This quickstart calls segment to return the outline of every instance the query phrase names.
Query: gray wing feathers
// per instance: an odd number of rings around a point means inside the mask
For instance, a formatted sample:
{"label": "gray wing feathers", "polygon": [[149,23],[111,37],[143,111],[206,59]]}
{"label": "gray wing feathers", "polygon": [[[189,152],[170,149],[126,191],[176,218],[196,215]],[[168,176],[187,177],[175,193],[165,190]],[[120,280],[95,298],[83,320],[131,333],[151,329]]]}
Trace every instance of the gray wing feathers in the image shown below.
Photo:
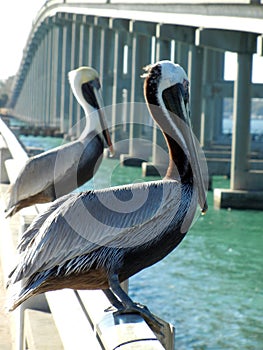
{"label": "gray wing feathers", "polygon": [[43,191],[54,183],[54,179],[58,181],[72,168],[74,167],[74,164],[78,164],[79,159],[84,147],[81,141],[77,141],[70,144],[66,144],[50,151],[45,152],[28,160],[24,167],[20,172],[15,183],[12,186],[9,204],[7,209],[12,207],[19,201],[34,195]]}
{"label": "gray wing feathers", "polygon": [[[33,242],[23,253],[24,255],[20,266],[18,266],[12,278],[13,282],[17,281],[23,277],[28,277],[33,273],[64,264],[68,260],[92,252],[102,246],[117,247],[131,247],[155,238],[153,233],[162,231],[173,219],[177,203],[179,207],[180,198],[179,191],[173,180],[165,183],[159,182],[159,185],[149,183],[138,184],[129,186],[84,193],[80,195],[73,195],[49,215],[45,219]],[[132,193],[131,202],[132,212],[128,212],[128,205],[124,206],[121,213],[121,199],[125,199],[127,205],[127,199]],[[119,198],[119,202],[114,207],[113,198]],[[43,218],[33,224],[37,227]],[[33,225],[29,230],[35,230]]]}
{"label": "gray wing feathers", "polygon": [[71,197],[73,196],[73,194],[69,194],[62,197],[51,203],[47,209],[43,212],[38,215],[32,222],[30,226],[23,234],[20,240],[19,244],[17,248],[19,253],[22,253],[27,247],[29,243],[35,236],[50,214],[54,211],[63,203]]}

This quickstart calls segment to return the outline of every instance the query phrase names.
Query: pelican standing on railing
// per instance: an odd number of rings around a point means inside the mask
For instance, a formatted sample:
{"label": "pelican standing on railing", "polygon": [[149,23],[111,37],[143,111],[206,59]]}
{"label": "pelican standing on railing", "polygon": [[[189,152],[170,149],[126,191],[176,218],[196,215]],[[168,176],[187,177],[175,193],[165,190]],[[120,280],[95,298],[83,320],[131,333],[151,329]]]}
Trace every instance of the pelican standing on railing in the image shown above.
{"label": "pelican standing on railing", "polygon": [[189,103],[188,80],[185,72],[180,66],[167,61],[161,61],[148,67],[144,87],[145,98],[152,116],[159,125],[166,139],[169,150],[170,161],[166,176],[163,180],[140,183],[69,195],[65,200],[59,199],[60,203],[54,202],[53,207],[35,220],[22,238],[19,247],[21,256],[20,261],[10,275],[9,285],[22,280],[21,288],[11,301],[10,310],[14,309],[29,297],[40,293],[64,288],[83,289],[102,289],[110,301],[120,313],[129,312],[137,312],[150,322],[155,319],[148,309],[134,302],[120,287],[120,283],[145,268],[159,261],[172,251],[183,239],[193,220],[198,202],[203,212],[207,210],[205,186],[202,178],[199,160],[189,121]]}
{"label": "pelican standing on railing", "polygon": [[10,191],[9,202],[6,209],[7,216],[11,216],[23,208],[34,204],[50,202],[70,192],[83,184],[93,177],[101,162],[104,148],[103,140],[101,135],[103,135],[112,153],[113,151],[112,145],[103,110],[103,100],[101,94],[99,77],[97,72],[92,67],[81,67],[77,69],[70,71],[68,75],[71,88],[75,96],[85,113],[86,121],[86,125],[82,133],[78,139],[40,154],[29,159],[21,170],[14,184],[11,185]]}

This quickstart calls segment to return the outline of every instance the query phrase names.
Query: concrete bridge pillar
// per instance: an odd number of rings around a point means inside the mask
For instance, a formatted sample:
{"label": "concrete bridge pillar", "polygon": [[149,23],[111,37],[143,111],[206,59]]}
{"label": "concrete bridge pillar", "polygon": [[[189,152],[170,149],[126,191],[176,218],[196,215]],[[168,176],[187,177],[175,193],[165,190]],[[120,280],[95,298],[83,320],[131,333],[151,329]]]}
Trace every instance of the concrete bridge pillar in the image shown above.
{"label": "concrete bridge pillar", "polygon": [[[112,142],[114,143],[119,140],[128,135],[129,128],[128,123],[128,112],[129,114],[127,103],[129,99],[128,92],[129,91],[128,82],[131,77],[131,70],[128,65],[131,65],[131,38],[129,34],[129,21],[121,19],[113,19],[111,25],[114,37],[113,68],[113,77],[112,100],[112,124],[113,128],[112,133]],[[127,144],[124,150],[122,146],[121,152],[127,153],[130,151]]]}
{"label": "concrete bridge pillar", "polygon": [[29,122],[31,122],[30,114],[28,113],[27,108],[28,101],[29,97],[30,86],[29,77],[28,71],[27,70],[25,81],[25,88],[23,93],[21,96],[21,101],[22,109],[21,107],[22,115],[23,119],[25,119]]}
{"label": "concrete bridge pillar", "polygon": [[143,160],[149,157],[150,149],[146,149],[142,143],[143,136],[142,136],[145,131],[145,125],[147,124],[148,114],[145,116],[145,107],[143,93],[143,81],[140,77],[143,72],[143,68],[151,62],[152,44],[152,36],[155,32],[155,24],[148,22],[146,26],[144,22],[130,21],[130,34],[132,38],[132,55],[130,64],[128,65],[131,73],[131,84],[130,91],[131,89],[130,107],[129,111],[130,115],[129,144],[129,155],[121,155],[121,163],[124,165],[130,165],[137,166],[141,164]]}
{"label": "concrete bridge pillar", "polygon": [[263,209],[263,170],[251,170],[249,165],[250,141],[250,115],[251,97],[250,99],[251,85],[252,55],[247,53],[238,53],[238,61],[237,78],[234,85],[234,106],[233,121],[232,144],[231,167],[230,190],[220,189],[214,189],[214,205],[218,208],[224,208],[229,207],[245,209]]}
{"label": "concrete bridge pillar", "polygon": [[[82,15],[77,15],[78,26],[75,31],[75,36],[78,32],[78,36],[74,39],[78,41],[76,49],[76,53],[74,65],[73,69],[82,66],[86,66],[90,65],[89,60],[89,53],[90,31],[90,27],[87,23],[86,16]],[[84,113],[81,106],[75,101],[76,107],[74,118],[74,123],[76,123],[76,128],[74,128],[77,137],[80,135],[84,127],[85,119]],[[74,97],[72,93],[72,99],[75,100],[75,97]]]}
{"label": "concrete bridge pillar", "polygon": [[171,56],[171,42],[169,39],[169,38],[164,37],[160,34],[162,34],[161,28],[162,30],[162,26],[161,24],[157,24],[156,27],[156,31],[155,35],[156,39],[156,61],[163,60],[170,60]]}
{"label": "concrete bridge pillar", "polygon": [[233,32],[226,37],[224,31],[214,30],[203,30],[199,30],[198,41],[202,44],[206,43],[207,46],[212,46],[216,37],[217,39],[217,46],[227,50],[231,49],[238,53],[237,72],[237,77],[234,86],[234,104],[232,138],[231,169],[230,190],[220,189],[214,189],[214,203],[215,207],[231,207],[236,208],[259,209],[263,209],[263,172],[259,170],[251,170],[249,163],[250,151],[250,125],[251,103],[251,86],[252,64],[253,53],[257,50],[256,44],[257,40],[256,34],[242,32]]}
{"label": "concrete bridge pillar", "polygon": [[61,86],[61,90],[60,113],[60,128],[62,132],[68,132],[69,126],[69,103],[70,89],[67,75],[71,68],[71,54],[72,32],[72,25],[70,22],[66,22],[63,28],[62,51],[62,67]]}
{"label": "concrete bridge pillar", "polygon": [[38,80],[36,66],[37,66],[37,62],[35,60],[35,55],[36,55],[35,53],[33,58],[32,58],[30,70],[32,71],[30,73],[31,77],[31,81],[33,84],[34,88],[32,89],[31,90],[30,109],[30,113],[34,119],[36,116],[36,107],[37,109],[36,102],[36,95]]}
{"label": "concrete bridge pillar", "polygon": [[40,104],[43,102],[42,97],[42,77],[40,76],[39,69],[40,61],[42,52],[41,51],[41,46],[38,41],[38,43],[34,44],[36,45],[34,55],[32,59],[33,68],[32,73],[32,81],[34,85],[33,91],[33,95],[32,116],[32,121],[35,125],[39,125],[40,111],[41,109]]}
{"label": "concrete bridge pillar", "polygon": [[200,143],[201,131],[201,125],[202,103],[202,98],[203,76],[204,48],[193,45],[190,45],[189,51],[188,72],[188,76],[190,81],[191,111],[192,125],[194,133],[196,137]]}
{"label": "concrete bridge pillar", "polygon": [[[92,16],[85,16],[73,14],[71,21],[71,44],[70,67],[68,71],[83,65],[87,66],[91,66],[97,70],[100,74],[100,61],[103,54],[101,51],[101,29],[98,25],[99,18]],[[83,112],[81,108],[70,89],[69,98],[69,122],[68,129],[69,136],[74,137],[79,136],[83,130],[85,121]]]}
{"label": "concrete bridge pillar", "polygon": [[52,125],[56,127],[60,127],[60,109],[61,91],[62,69],[62,52],[63,32],[63,28],[60,24],[52,27],[52,63],[51,86],[51,92],[52,96],[51,101],[51,108],[50,106],[51,111]]}
{"label": "concrete bridge pillar", "polygon": [[44,118],[44,125],[48,127],[50,127],[52,122],[51,113],[51,102],[53,98],[52,93],[51,95],[52,78],[53,80],[52,73],[53,58],[52,43],[52,30],[50,26],[49,25],[49,20],[47,20],[47,32],[45,38],[46,61],[45,63],[44,70],[44,76],[45,88],[44,97],[45,95],[44,106],[45,111]]}
{"label": "concrete bridge pillar", "polygon": [[26,77],[27,83],[27,90],[26,97],[27,103],[26,101],[27,107],[25,110],[25,112],[30,119],[31,120],[33,119],[32,108],[32,103],[33,91],[32,86],[33,88],[34,84],[32,77],[32,68],[31,63],[29,67],[28,66],[27,79]]}
{"label": "concrete bridge pillar", "polygon": [[30,88],[33,90],[33,94],[32,117],[32,121],[35,125],[39,125],[41,122],[42,108],[43,100],[42,81],[43,79],[42,74],[42,69],[41,65],[43,61],[43,47],[42,47],[40,39],[43,35],[43,28],[39,33],[38,41],[37,41],[35,49],[34,56],[32,59],[33,70],[32,71],[32,80],[33,86]]}
{"label": "concrete bridge pillar", "polygon": [[98,71],[100,71],[100,60],[101,40],[101,29],[98,25],[98,17],[88,16],[88,21],[86,22],[90,23],[90,28],[89,49],[89,55],[90,65]]}
{"label": "concrete bridge pillar", "polygon": [[183,67],[187,74],[188,74],[188,61],[189,45],[179,41],[175,41],[174,51],[175,49],[174,56],[174,62],[179,64]]}
{"label": "concrete bridge pillar", "polygon": [[[213,125],[213,142],[218,143],[223,133],[223,97],[219,95],[215,92],[215,94],[213,97],[214,104]],[[224,65],[225,57],[224,52],[217,51],[213,51],[213,66],[218,68],[214,70],[214,77],[215,83],[220,82],[221,84],[224,80]]]}
{"label": "concrete bridge pillar", "polygon": [[[166,167],[166,160],[167,160],[164,156],[163,150],[167,150],[167,146],[162,133],[160,129],[154,121],[153,123],[153,135],[152,140],[153,144],[152,149],[152,164],[156,166],[158,165],[160,170],[161,167]],[[156,48],[155,52],[156,56],[155,61],[164,60],[171,60],[171,40],[169,40],[169,36],[166,36],[165,30],[162,25],[158,24],[156,27]],[[148,164],[147,174],[153,173],[156,171],[154,166],[151,170],[151,164]]]}
{"label": "concrete bridge pillar", "polygon": [[78,65],[81,66],[85,66],[89,65],[88,56],[89,58],[89,25],[87,25],[86,18],[87,17],[83,15],[79,20],[80,20],[79,37],[79,58]]}
{"label": "concrete bridge pillar", "polygon": [[30,88],[30,83],[33,84],[30,81],[30,77],[29,73],[32,68],[30,65],[32,57],[30,55],[30,58],[29,56],[24,64],[24,67],[22,73],[21,73],[24,77],[24,82],[23,89],[20,91],[15,108],[15,112],[21,120],[30,122],[30,113],[31,105],[30,107],[32,86]]}
{"label": "concrete bridge pillar", "polygon": [[[201,115],[200,126],[200,134],[199,139],[200,143],[203,148],[211,146],[212,137],[213,133],[212,132],[213,117],[214,109],[211,93],[210,92],[208,97],[205,93],[204,96],[206,97],[202,99]],[[202,82],[204,82],[204,87],[203,85],[204,90],[212,84],[213,80],[212,73],[215,68],[213,65],[213,51],[204,47],[204,52],[203,59],[204,57],[203,66],[203,77]]]}
{"label": "concrete bridge pillar", "polygon": [[250,127],[251,89],[252,61],[252,54],[239,53],[238,55],[237,78],[234,85],[234,104],[233,121],[232,144],[231,174],[231,184],[230,186],[232,190],[236,190],[245,189],[247,186],[247,179],[249,167],[248,163],[250,148]]}
{"label": "concrete bridge pillar", "polygon": [[215,139],[218,138],[222,127],[223,110],[222,105],[223,105],[222,98],[216,96],[216,92],[213,91],[214,87],[216,83],[223,80],[224,65],[223,67],[224,60],[223,57],[223,53],[213,50],[205,48],[204,51],[203,78],[204,85],[203,90],[202,108],[201,119],[200,140],[200,144],[205,148],[209,148],[212,144]]}
{"label": "concrete bridge pillar", "polygon": [[[80,38],[80,23],[78,20],[78,15],[73,15],[72,17],[71,32],[72,37],[71,38],[71,48],[70,67],[69,71],[70,70],[78,68],[79,64],[79,60]],[[70,88],[69,99],[69,129],[68,133],[72,136],[76,136],[77,132],[76,127],[77,120],[80,119],[80,115],[78,118],[78,113],[80,113],[80,107],[78,103],[71,90]],[[67,78],[67,84],[69,87],[69,82]]]}
{"label": "concrete bridge pillar", "polygon": [[46,87],[46,71],[47,51],[46,34],[47,36],[46,29],[43,35],[43,38],[40,45],[40,62],[39,67],[40,87],[40,91],[42,91],[42,97],[40,94],[39,107],[39,125],[43,126],[45,125],[46,109],[46,92],[47,94]]}
{"label": "concrete bridge pillar", "polygon": [[108,21],[110,19],[100,18],[98,20],[98,25],[101,26],[101,39],[100,44],[101,42],[100,51],[100,69],[99,69],[102,85],[104,102],[105,106],[112,105],[113,76],[114,66],[115,39],[115,33],[112,29],[112,21]]}

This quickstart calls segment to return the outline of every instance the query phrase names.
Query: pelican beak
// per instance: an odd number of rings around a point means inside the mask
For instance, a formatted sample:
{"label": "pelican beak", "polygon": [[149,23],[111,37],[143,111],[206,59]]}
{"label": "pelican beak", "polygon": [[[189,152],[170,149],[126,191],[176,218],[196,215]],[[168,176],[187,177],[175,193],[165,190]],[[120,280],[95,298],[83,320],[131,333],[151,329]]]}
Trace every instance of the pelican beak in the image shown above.
{"label": "pelican beak", "polygon": [[115,154],[110,135],[106,120],[104,109],[104,105],[103,100],[101,93],[99,80],[95,78],[95,80],[89,82],[88,84],[92,86],[96,101],[96,102],[92,104],[98,109],[99,117],[103,135],[107,144],[108,145],[111,156],[115,156],[113,155]]}
{"label": "pelican beak", "polygon": [[202,214],[205,214],[208,208],[206,197],[206,174],[205,170],[207,169],[205,161],[201,154],[201,149],[198,142],[193,133],[191,125],[190,115],[189,100],[188,81],[185,80],[182,84],[177,84],[163,91],[163,100],[166,106],[167,110],[172,112],[170,115],[176,125],[176,129],[178,137],[178,140],[176,140],[184,151],[188,158],[192,169],[194,180],[194,186],[197,186],[198,194],[198,199]]}
{"label": "pelican beak", "polygon": [[103,99],[101,93],[101,89],[100,82],[98,78],[96,78],[83,84],[82,85],[82,92],[84,97],[88,104],[90,104],[93,108],[97,109],[99,114],[99,118],[103,135],[108,146],[112,157],[113,155],[114,157],[114,150],[111,139],[105,116]]}
{"label": "pelican beak", "polygon": [[95,88],[94,91],[95,96],[97,100],[99,108],[98,109],[100,121],[101,126],[103,135],[108,146],[112,158],[115,154],[111,139],[109,131],[107,124],[104,110],[103,99],[101,93],[101,91]]}

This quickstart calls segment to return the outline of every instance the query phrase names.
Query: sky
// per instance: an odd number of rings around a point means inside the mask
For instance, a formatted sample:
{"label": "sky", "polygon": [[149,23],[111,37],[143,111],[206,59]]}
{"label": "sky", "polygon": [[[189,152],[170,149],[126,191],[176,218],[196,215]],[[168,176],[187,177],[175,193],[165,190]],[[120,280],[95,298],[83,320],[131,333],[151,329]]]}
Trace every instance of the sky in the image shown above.
{"label": "sky", "polygon": [[29,34],[31,29],[32,23],[38,11],[46,1],[44,0],[1,0],[0,3],[0,80],[6,80],[10,75],[15,75],[19,67],[20,62],[22,58],[22,54]]}
{"label": "sky", "polygon": [[[1,0],[0,3],[0,80],[6,80],[10,75],[15,75],[18,70],[22,57],[23,50],[25,46],[27,39],[31,29],[32,23],[38,11],[46,1],[44,0]],[[259,57],[258,55],[254,55],[254,65],[252,81],[256,83],[263,83],[263,57]],[[236,73],[235,65],[236,59],[236,54],[227,54],[227,61],[225,73],[225,79],[234,81]]]}
{"label": "sky", "polygon": [[[235,80],[236,78],[236,69],[237,53],[228,52],[226,53],[225,62],[228,64],[225,64],[225,79],[228,80]],[[254,53],[253,58],[253,65],[252,82],[255,83],[263,83],[263,57],[260,56]]]}

